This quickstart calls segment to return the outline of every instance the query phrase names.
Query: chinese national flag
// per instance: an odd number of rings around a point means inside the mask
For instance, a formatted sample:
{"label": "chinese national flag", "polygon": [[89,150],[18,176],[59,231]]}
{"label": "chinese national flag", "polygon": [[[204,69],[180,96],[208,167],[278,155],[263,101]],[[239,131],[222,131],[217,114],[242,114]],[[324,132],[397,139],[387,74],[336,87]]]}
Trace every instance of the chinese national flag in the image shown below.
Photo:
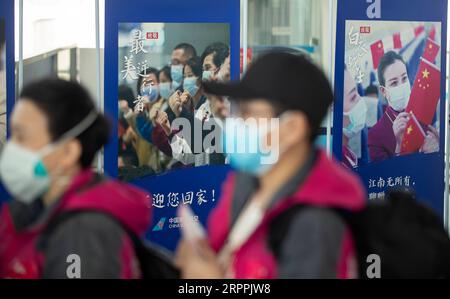
{"label": "chinese national flag", "polygon": [[435,114],[440,95],[441,72],[437,67],[421,57],[419,67],[412,90],[409,102],[406,108],[406,112],[414,114],[418,121],[426,126],[431,124]]}
{"label": "chinese national flag", "polygon": [[406,127],[401,146],[401,152],[400,150],[401,155],[413,153],[417,152],[422,146],[424,142],[425,138],[425,133],[417,120],[413,114],[411,117]]}
{"label": "chinese national flag", "polygon": [[431,39],[427,39],[427,40],[423,56],[422,57],[426,60],[431,62],[435,62],[440,49],[440,46]]}
{"label": "chinese national flag", "polygon": [[371,45],[371,49],[373,64],[373,68],[374,70],[378,69],[378,66],[382,57],[385,53],[384,50],[384,46],[382,40],[380,40]]}
{"label": "chinese national flag", "polygon": [[393,35],[393,39],[394,49],[400,49],[402,48],[402,44],[401,37],[400,33],[396,33]]}
{"label": "chinese national flag", "polygon": [[419,26],[414,29],[415,37],[418,37],[421,33],[425,31],[425,27],[426,26],[422,25],[420,26]]}
{"label": "chinese national flag", "polygon": [[429,38],[434,41],[436,40],[436,28],[437,27],[433,26],[432,27],[429,34]]}

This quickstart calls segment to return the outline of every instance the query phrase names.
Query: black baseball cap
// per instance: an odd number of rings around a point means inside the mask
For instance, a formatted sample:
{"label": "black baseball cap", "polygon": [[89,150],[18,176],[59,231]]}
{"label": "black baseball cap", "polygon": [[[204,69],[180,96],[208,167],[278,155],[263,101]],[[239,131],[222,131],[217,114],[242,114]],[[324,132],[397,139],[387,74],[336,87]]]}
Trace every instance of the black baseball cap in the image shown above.
{"label": "black baseball cap", "polygon": [[311,134],[314,139],[333,99],[333,93],[328,80],[322,70],[313,63],[308,56],[281,52],[271,52],[260,57],[251,65],[241,81],[228,83],[208,82],[203,82],[203,87],[206,93],[221,96],[228,96],[232,100],[244,101],[252,99],[265,99],[273,103],[284,111],[291,110],[299,110],[306,114],[312,130]]}

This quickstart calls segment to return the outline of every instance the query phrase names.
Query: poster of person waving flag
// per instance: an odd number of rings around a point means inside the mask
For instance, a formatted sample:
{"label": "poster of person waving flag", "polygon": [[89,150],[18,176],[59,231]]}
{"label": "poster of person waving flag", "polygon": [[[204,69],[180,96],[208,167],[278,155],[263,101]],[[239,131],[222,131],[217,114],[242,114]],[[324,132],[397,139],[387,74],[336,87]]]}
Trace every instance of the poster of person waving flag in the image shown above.
{"label": "poster of person waving flag", "polygon": [[440,4],[426,5],[426,1],[387,1],[377,0],[371,1],[343,0],[338,2],[338,11],[335,84],[336,100],[334,112],[334,135],[333,152],[346,167],[358,173],[366,186],[369,200],[384,199],[389,190],[406,188],[415,191],[420,199],[443,215],[444,201],[444,164],[445,114],[445,75],[446,21],[446,15],[442,8],[446,5],[446,1],[432,1]]}

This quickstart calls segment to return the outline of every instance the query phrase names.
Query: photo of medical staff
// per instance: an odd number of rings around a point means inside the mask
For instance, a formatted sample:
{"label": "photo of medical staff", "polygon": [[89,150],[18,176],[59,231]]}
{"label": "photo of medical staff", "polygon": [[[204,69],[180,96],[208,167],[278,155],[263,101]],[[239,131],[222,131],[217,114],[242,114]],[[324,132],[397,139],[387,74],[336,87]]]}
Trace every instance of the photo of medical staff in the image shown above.
{"label": "photo of medical staff", "polygon": [[[199,23],[120,23],[119,28],[119,37],[118,136],[119,140],[118,157],[119,178],[126,181],[163,173],[167,171],[205,165],[220,165],[225,163],[225,156],[214,149],[203,146],[203,139],[214,129],[218,127],[215,122],[224,120],[228,116],[229,106],[226,99],[208,95],[203,90],[202,83],[207,81],[228,82],[230,77],[229,25],[220,23],[209,24]],[[215,140],[214,145],[218,144],[221,140]]]}
{"label": "photo of medical staff", "polygon": [[345,60],[343,98],[343,121],[342,158],[343,164],[352,169],[371,163],[380,162],[400,156],[419,153],[426,154],[439,152],[439,119],[441,57],[441,23],[431,23],[376,21],[346,21]]}
{"label": "photo of medical staff", "polygon": [[3,19],[0,19],[0,150],[2,149],[6,139],[7,120],[6,117],[6,60],[6,54],[5,46],[6,42],[5,37],[5,23]]}

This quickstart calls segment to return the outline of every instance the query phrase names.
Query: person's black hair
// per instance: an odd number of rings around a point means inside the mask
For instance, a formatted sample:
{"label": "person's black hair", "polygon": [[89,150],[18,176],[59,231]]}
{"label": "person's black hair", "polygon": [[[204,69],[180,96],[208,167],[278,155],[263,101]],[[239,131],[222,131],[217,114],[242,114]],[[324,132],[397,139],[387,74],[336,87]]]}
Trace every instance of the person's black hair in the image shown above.
{"label": "person's black hair", "polygon": [[366,95],[375,94],[378,98],[378,87],[377,87],[374,85],[369,85],[365,90],[364,94]]}
{"label": "person's black hair", "polygon": [[[320,130],[322,123],[326,116],[334,98],[333,91],[327,77],[321,68],[316,65],[310,56],[303,54],[299,55],[282,52],[271,52],[259,57],[247,72],[247,75],[251,74],[261,74],[264,72],[272,74],[275,72],[279,74],[283,73],[288,79],[277,77],[277,92],[271,95],[261,95],[261,98],[272,97],[271,104],[277,116],[281,116],[285,112],[292,110],[302,111],[305,115],[308,121],[310,129],[309,140],[312,144],[320,134]],[[263,65],[257,62],[261,60],[267,61]],[[276,90],[272,87],[265,87],[265,90],[271,89]],[[288,88],[281,87],[286,84],[287,79]]]}
{"label": "person's black hair", "polygon": [[119,86],[118,91],[118,101],[125,100],[128,102],[128,106],[131,108],[133,108],[135,99],[135,94],[134,96],[133,90],[127,85],[123,84]]}
{"label": "person's black hair", "polygon": [[187,61],[186,66],[189,66],[196,77],[201,78],[203,69],[201,61],[199,57],[193,57]]}
{"label": "person's black hair", "polygon": [[378,68],[378,80],[381,86],[385,86],[386,81],[385,80],[384,74],[386,69],[397,61],[401,61],[405,66],[407,66],[402,56],[397,53],[393,51],[388,51],[390,52],[385,53],[381,59]]}
{"label": "person's black hair", "polygon": [[180,49],[184,51],[184,53],[188,58],[189,59],[197,56],[197,52],[195,48],[191,44],[187,43],[179,43],[174,49],[174,50],[178,50]]}
{"label": "person's black hair", "polygon": [[82,151],[79,162],[80,166],[84,169],[90,167],[96,154],[108,141],[110,133],[110,125],[105,116],[98,112],[93,100],[85,88],[78,83],[63,80],[55,78],[49,78],[36,81],[24,87],[20,95],[19,101],[29,101],[38,107],[46,116],[48,123],[48,129],[52,141],[58,140],[64,134],[73,128],[82,121],[93,111],[97,111],[98,115],[94,122],[83,132],[75,138],[81,143]]}
{"label": "person's black hair", "polygon": [[142,82],[145,76],[147,76],[151,74],[154,74],[156,78],[157,82],[154,83],[159,83],[159,79],[158,74],[159,74],[159,70],[153,67],[149,67],[144,71],[141,72],[139,77],[137,81],[137,94],[140,95],[141,95],[141,88]]}
{"label": "person's black hair", "polygon": [[229,56],[230,52],[229,46],[221,42],[215,42],[215,43],[208,45],[204,51],[201,57],[201,61],[203,65],[205,59],[208,55],[213,54],[213,61],[217,68],[221,67],[227,57]]}
{"label": "person's black hair", "polygon": [[158,78],[159,80],[159,75],[162,73],[172,82],[171,70],[170,66],[165,66],[159,71]]}

